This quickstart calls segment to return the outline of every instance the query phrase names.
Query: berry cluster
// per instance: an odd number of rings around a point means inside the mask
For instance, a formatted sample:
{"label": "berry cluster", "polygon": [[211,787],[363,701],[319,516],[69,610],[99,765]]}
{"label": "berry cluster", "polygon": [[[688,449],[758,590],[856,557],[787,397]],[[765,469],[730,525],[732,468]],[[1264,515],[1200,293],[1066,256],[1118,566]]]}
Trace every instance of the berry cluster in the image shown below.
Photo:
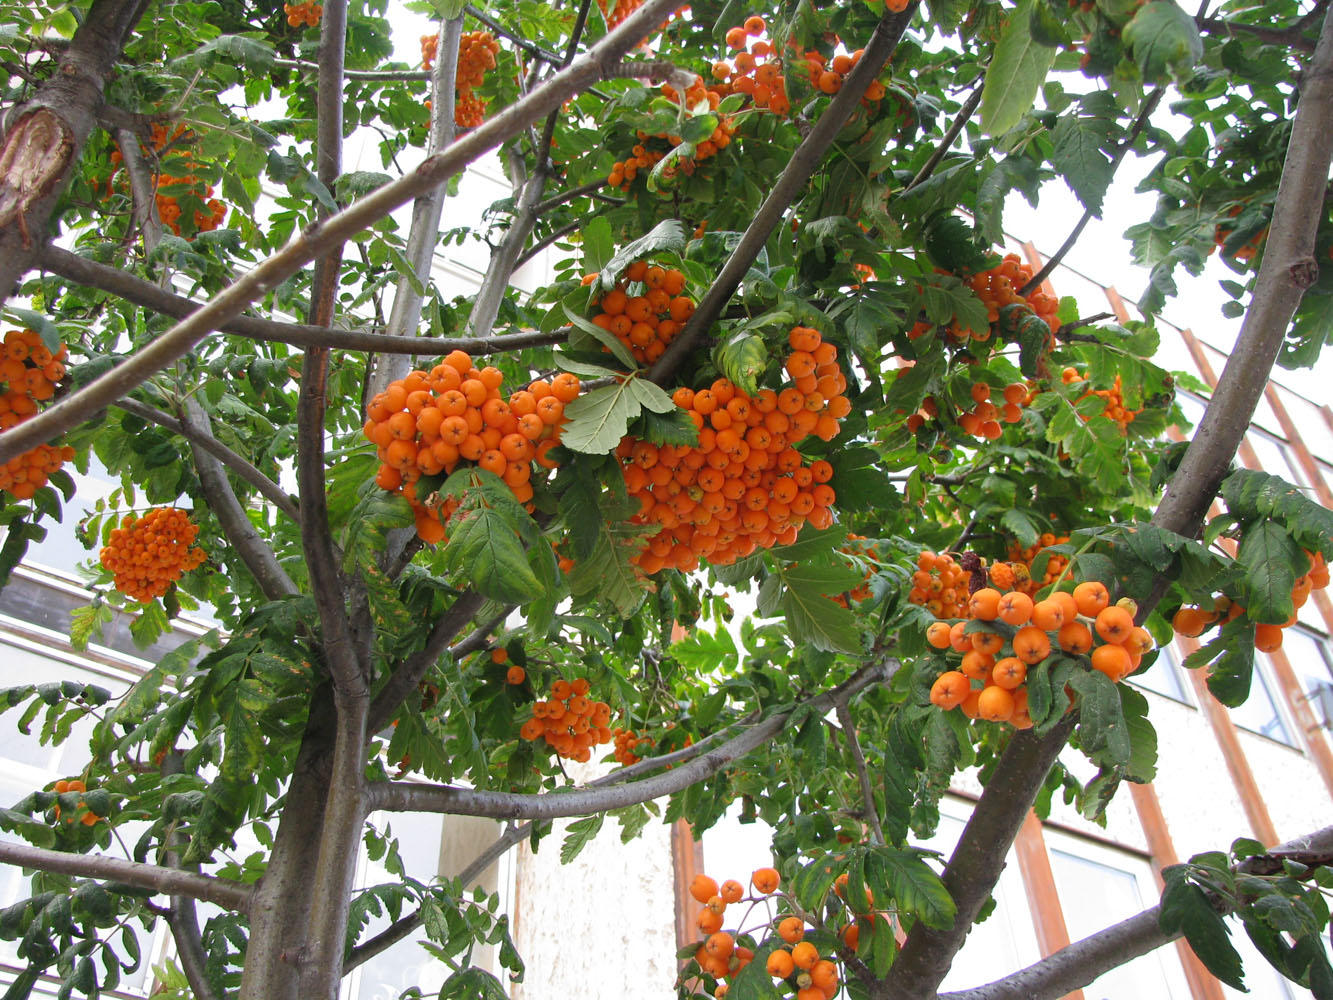
{"label": "berry cluster", "polygon": [[770,953],[766,962],[766,970],[772,978],[784,980],[794,989],[796,1000],[832,1000],[839,988],[839,978],[836,964],[828,958],[821,957],[818,948],[811,942],[804,940],[804,924],[800,917],[786,917],[779,923],[778,934],[790,947],[778,947]]}
{"label": "berry cluster", "polygon": [[[871,596],[872,571],[868,568],[864,570],[863,582],[855,588],[845,592],[826,596],[842,607],[849,607],[851,603],[858,602]],[[847,533],[847,544],[840,546],[837,550],[847,555],[861,557],[874,554],[871,545],[862,544],[868,541],[865,536],[852,533]]]}
{"label": "berry cluster", "polygon": [[[220,227],[225,220],[228,209],[222,201],[212,198],[213,188],[191,170],[182,176],[158,175],[155,203],[160,221],[176,235],[181,235],[181,220],[183,212],[178,200],[180,194],[192,196],[205,203],[206,211],[196,209],[192,216],[195,232],[211,231]],[[151,125],[151,141],[154,155],[194,137],[183,123],[177,123],[172,130],[161,124]],[[112,192],[116,172],[124,158],[118,148],[109,155],[114,169],[106,184],[108,194]],[[184,164],[192,169],[198,165],[187,152],[179,152]],[[183,190],[167,193],[165,189],[174,189],[183,186]]]}
{"label": "berry cluster", "polygon": [[[1031,568],[1037,557],[1045,548],[1069,542],[1069,536],[1047,532],[1042,534],[1034,545],[1024,548],[1015,542],[1010,545],[1009,552],[1011,569],[1015,576],[1013,587],[1031,595],[1051,584],[1062,575],[1068,563],[1068,556],[1052,553],[1047,557],[1042,578],[1038,580],[1031,576]],[[997,579],[996,586],[1002,586]]]}
{"label": "berry cluster", "polygon": [[[997,440],[1003,433],[1002,423],[1016,423],[1022,420],[1022,409],[1030,404],[1034,394],[1026,383],[1011,383],[1002,389],[1000,403],[992,402],[994,387],[984,382],[974,382],[968,391],[975,405],[969,410],[960,410],[957,419],[958,427],[967,434],[988,440]],[[908,416],[905,424],[913,434],[928,421],[939,416],[939,404],[933,397],[927,395],[918,411]],[[899,369],[896,377],[902,378],[911,366]]]}
{"label": "berry cluster", "polygon": [[500,476],[522,504],[532,501],[532,462],[550,470],[557,464],[548,454],[558,442],[565,405],[579,396],[579,378],[562,372],[549,382],[540,379],[505,399],[501,396],[502,373],[496,368],[475,369],[470,355],[458,349],[429,371],[413,371],[371,399],[362,433],[375,444],[382,463],[375,480],[382,489],[403,494],[412,505],[419,537],[431,545],[446,540],[444,525],[457,506],[457,500],[418,496],[416,485],[422,476],[450,475],[461,463],[470,463]]}
{"label": "berry cluster", "polygon": [[[740,902],[744,897],[744,888],[737,880],[727,880],[720,885],[711,877],[701,874],[693,879],[689,888],[690,895],[703,906],[696,915],[695,925],[705,937],[694,957],[700,968],[717,980],[732,979],[753,960],[754,954],[750,948],[737,943],[735,934],[721,930],[727,905]],[[776,891],[779,879],[775,869],[761,868],[753,873],[752,884],[759,893],[766,894]],[[715,998],[725,996],[727,984],[721,984],[714,991]]]}
{"label": "berry cluster", "polygon": [[[477,127],[484,121],[486,102],[473,92],[483,84],[487,72],[495,68],[499,44],[488,31],[470,31],[461,35],[455,79],[455,124],[463,128]],[[429,71],[438,53],[438,35],[423,35],[420,39],[423,67]]]}
{"label": "berry cluster", "polygon": [[[1231,256],[1240,261],[1249,261],[1256,255],[1268,232],[1268,227],[1266,226],[1252,237],[1246,244],[1236,250]],[[1214,239],[1214,246],[1209,252],[1220,249],[1233,232],[1233,228],[1219,223],[1215,228]],[[1227,212],[1228,218],[1234,218],[1240,215],[1244,208],[1244,205],[1235,205]]]}
{"label": "berry cluster", "polygon": [[[650,364],[658,359],[695,310],[696,304],[692,298],[682,294],[686,278],[681,271],[640,260],[633,263],[627,268],[623,279],[601,299],[599,304],[602,311],[591,318],[593,323],[611,333],[626,347],[640,363]],[[641,288],[632,287],[632,283],[641,284]]]}
{"label": "berry cluster", "polygon": [[[673,149],[682,144],[682,137],[669,132],[651,134],[637,129],[636,134],[639,141],[632,149],[632,155],[624,161],[616,161],[607,177],[607,184],[626,192],[639,173],[649,171]],[[737,127],[735,120],[729,115],[719,115],[719,123],[709,137],[696,143],[692,155],[680,157],[663,168],[662,175],[665,180],[670,180],[678,174],[692,175],[698,164],[711,158],[730,144]],[[701,77],[696,76],[693,84],[682,95],[670,85],[662,85],[662,94],[673,102],[679,104],[684,100],[687,107],[693,107],[706,100],[715,111],[722,99],[716,90],[705,88]],[[648,143],[653,143],[655,148],[649,148]]]}
{"label": "berry cluster", "polygon": [[625,767],[636,763],[642,759],[641,755],[637,755],[635,751],[638,746],[650,747],[655,743],[651,737],[637,735],[633,729],[615,728],[614,733],[614,759]]}
{"label": "berry cluster", "polygon": [[930,700],[945,711],[959,706],[967,717],[1009,723],[1020,730],[1032,727],[1024,681],[1029,668],[1045,660],[1056,646],[1070,657],[1088,656],[1091,667],[1117,683],[1134,670],[1154,644],[1148,632],[1134,624],[1135,603],[1127,598],[1112,606],[1105,584],[1085,580],[1070,592],[1058,591],[1037,602],[1021,591],[1002,592],[988,586],[972,593],[968,608],[971,621],[1002,623],[1010,628],[984,628],[968,631],[969,621],[937,622],[926,628],[927,643],[951,657],[962,654],[955,668],[942,672],[931,687]]}
{"label": "berry cluster", "polygon": [[962,567],[950,554],[923,551],[917,558],[917,569],[912,576],[912,586],[908,594],[909,602],[926,608],[939,619],[949,619],[963,617],[968,602],[971,571]]}
{"label": "berry cluster", "polygon": [[[65,375],[67,351],[63,343],[54,354],[44,344],[39,334],[31,329],[12,330],[5,334],[0,352],[0,382],[5,390],[0,395],[0,433],[28,419],[38,411],[38,403],[53,398],[56,385]],[[64,463],[74,457],[74,448],[42,443],[0,466],[0,488],[21,500],[30,499]]]}
{"label": "berry cluster", "polygon": [[284,3],[283,7],[287,22],[291,27],[298,27],[304,24],[314,28],[319,25],[322,15],[323,5],[313,2],[303,2],[298,4]]}
{"label": "berry cluster", "polygon": [[164,507],[151,509],[141,518],[135,514],[127,515],[119,527],[112,530],[108,542],[100,551],[100,564],[113,575],[116,589],[133,599],[145,604],[166,593],[169,587],[184,573],[201,565],[206,557],[203,550],[193,546],[198,530],[186,512],[177,508]]}
{"label": "berry cluster", "polygon": [[[58,794],[75,793],[85,793],[87,789],[86,784],[80,779],[66,780],[62,779],[55,782],[53,788],[54,792]],[[78,819],[84,826],[91,826],[97,823],[102,817],[89,809],[86,802],[81,799],[77,804],[79,808],[85,810]],[[56,803],[53,807],[53,822],[60,822],[62,812],[60,804]],[[73,815],[65,815],[65,821],[68,825],[74,823],[75,819]]]}
{"label": "berry cluster", "polygon": [[608,0],[597,0],[599,8],[606,21],[608,30],[615,28],[638,9],[645,0],[614,0],[614,7],[608,14]]}
{"label": "berry cluster", "polygon": [[[988,322],[993,325],[999,321],[1001,308],[1012,305],[1026,304],[1038,318],[1045,322],[1053,334],[1060,326],[1058,315],[1058,298],[1045,292],[1039,287],[1024,297],[1017,292],[1031,280],[1034,272],[1015,254],[1007,254],[998,266],[975,274],[965,280],[987,308]],[[948,337],[957,344],[970,340],[985,341],[991,337],[990,327],[979,330],[962,329],[955,321],[946,330]],[[916,324],[908,334],[913,338],[923,336],[934,328],[932,324],[923,321]]]}
{"label": "berry cluster", "polygon": [[[512,663],[506,670],[506,682],[511,685],[520,685],[526,680],[526,672],[523,667]],[[497,665],[503,665],[509,661],[509,653],[502,647],[498,647],[491,650],[490,655],[491,662]]]}
{"label": "berry cluster", "polygon": [[827,484],[834,474],[831,464],[820,459],[809,464],[794,446],[812,434],[828,442],[839,432],[839,421],[851,411],[850,401],[842,394],[847,384],[837,361],[837,349],[813,329],[797,326],[789,332],[790,353],[785,366],[794,383],[780,392],[765,388],[752,398],[723,377],[700,391],[682,387],[673,392],[673,402],[690,416],[700,434],[697,446],[658,445],[628,437],[617,448],[628,492],[642,505],[633,522],[661,526],[638,557],[638,567],[650,575],[665,566],[692,572],[703,557],[715,565],[728,565],[760,548],[790,543],[806,521],[821,529],[831,524],[835,491]]}
{"label": "berry cluster", "polygon": [[[1122,435],[1126,433],[1128,426],[1142,410],[1132,410],[1125,407],[1122,392],[1122,383],[1121,376],[1117,374],[1111,389],[1091,389],[1084,393],[1076,402],[1092,397],[1100,397],[1105,401],[1104,415],[1118,425]],[[1062,371],[1062,381],[1066,384],[1086,381],[1086,377],[1077,368],[1067,367]]]}
{"label": "berry cluster", "polygon": [[[1278,624],[1256,623],[1253,639],[1256,650],[1267,653],[1281,648],[1285,629],[1296,623],[1299,611],[1308,600],[1311,592],[1329,587],[1330,571],[1322,552],[1306,552],[1309,562],[1309,570],[1294,582],[1291,593],[1294,608],[1291,617],[1285,622]],[[1182,606],[1172,618],[1172,626],[1177,634],[1191,638],[1197,638],[1213,625],[1231,620],[1244,614],[1244,607],[1223,595],[1215,599],[1213,609],[1206,611],[1201,607]]]}
{"label": "berry cluster", "polygon": [[520,728],[520,737],[531,742],[541,738],[560,756],[584,763],[591,759],[591,746],[609,743],[613,735],[609,727],[610,707],[606,702],[595,702],[586,697],[591,687],[585,677],[570,681],[560,679],[553,683],[549,700],[534,702],[531,716]]}

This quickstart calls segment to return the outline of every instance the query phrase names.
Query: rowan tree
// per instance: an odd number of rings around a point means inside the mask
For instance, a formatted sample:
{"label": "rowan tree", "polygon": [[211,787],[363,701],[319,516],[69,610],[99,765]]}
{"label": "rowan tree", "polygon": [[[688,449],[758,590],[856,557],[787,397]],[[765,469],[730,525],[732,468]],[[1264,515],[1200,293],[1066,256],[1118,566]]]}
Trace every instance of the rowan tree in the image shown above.
{"label": "rowan tree", "polygon": [[[4,705],[57,741],[83,716],[96,717],[86,769],[1,811],[0,859],[33,870],[31,898],[0,914],[29,969],[6,996],[24,996],[42,972],[91,997],[138,959],[137,937],[166,920],[194,997],[333,998],[345,973],[390,941],[417,935],[448,957],[507,933],[451,880],[415,878],[354,892],[358,853],[392,849],[364,820],[374,810],[486,816],[515,821],[474,869],[561,817],[588,817],[564,846],[573,853],[609,812],[631,835],[658,816],[706,829],[736,800],[774,825],[777,865],[746,886],[697,887],[712,936],[685,957],[682,994],[796,995],[932,998],[991,891],[1022,819],[1063,786],[1095,818],[1123,782],[1151,780],[1156,745],[1144,698],[1119,680],[1150,665],[1172,631],[1216,629],[1192,661],[1227,705],[1247,698],[1255,644],[1272,644],[1333,557],[1329,514],[1277,477],[1229,467],[1272,365],[1312,365],[1333,328],[1333,225],[1328,212],[1333,34],[1321,3],[1008,2],[720,4],[717,0],[547,4],[171,2],[36,3],[14,9],[1,41],[6,111],[0,157],[0,285],[17,331],[3,340],[4,573],[61,518],[79,471],[95,460],[122,485],[84,524],[94,600],[73,618],[71,642],[84,646],[122,608],[148,645],[183,611],[207,606],[219,628],[165,656],[126,696],[58,681],[0,692]],[[969,996],[1056,997],[1183,933],[1219,979],[1241,981],[1220,915],[1234,910],[1280,972],[1327,997],[1328,836],[1279,850],[1240,839],[1169,873],[1162,905]],[[1140,305],[1150,318],[1214,249],[1227,260],[1240,339],[1189,445],[1168,443],[1167,427],[1185,425],[1151,324],[1085,316],[1048,281],[1132,153],[1158,208],[1128,232],[1152,279]],[[1002,253],[1005,199],[1063,181],[1087,211],[1039,273]],[[976,763],[986,789],[941,877],[909,841],[932,830],[952,774]],[[514,188],[478,231],[449,226],[450,187],[467,165],[494,154]],[[431,271],[441,245],[481,239],[491,262],[478,291],[463,295]],[[797,923],[721,932],[725,903],[777,890]],[[418,60],[392,31],[404,5],[438,17]],[[499,995],[501,984],[463,960],[442,995]],[[346,137],[379,150],[383,171],[343,171]],[[556,280],[520,293],[515,269],[546,252]],[[561,759],[613,759],[605,775],[573,789]],[[1081,787],[1056,759],[1072,744],[1100,769]],[[241,867],[225,858],[238,835],[263,845],[262,861]],[[730,592],[748,591],[758,613],[732,634]],[[117,832],[133,829],[132,861],[106,855]],[[385,934],[364,932],[373,912],[399,916]],[[201,928],[196,901],[220,908]]]}

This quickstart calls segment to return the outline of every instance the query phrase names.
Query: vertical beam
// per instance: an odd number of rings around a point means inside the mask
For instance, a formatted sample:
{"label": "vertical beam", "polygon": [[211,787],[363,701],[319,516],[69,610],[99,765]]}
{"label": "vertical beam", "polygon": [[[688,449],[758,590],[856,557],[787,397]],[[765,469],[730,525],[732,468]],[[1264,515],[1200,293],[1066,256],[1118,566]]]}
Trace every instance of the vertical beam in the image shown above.
{"label": "vertical beam", "polygon": [[694,920],[698,906],[689,892],[689,887],[695,877],[703,871],[703,850],[701,841],[695,840],[689,822],[680,818],[671,827],[671,845],[674,877],[675,921],[677,949],[699,941],[699,935]]}
{"label": "vertical beam", "polygon": [[[1026,240],[1022,245],[1023,252],[1034,273],[1038,272],[1046,263],[1033,243]],[[1055,293],[1051,281],[1048,277],[1039,287],[1041,291],[1054,297]]]}
{"label": "vertical beam", "polygon": [[[1226,708],[1209,692],[1202,669],[1187,670],[1201,708],[1211,726],[1247,818],[1253,837],[1269,847],[1280,842],[1253,772],[1245,755],[1235,725]],[[1181,636],[1177,641],[1187,654],[1198,648],[1198,644]]]}
{"label": "vertical beam", "polygon": [[1323,729],[1316,717],[1306,694],[1284,650],[1279,649],[1267,654],[1273,666],[1281,696],[1303,735],[1313,761],[1328,791],[1333,795],[1333,752],[1325,738]]}
{"label": "vertical beam", "polygon": [[1265,391],[1265,395],[1277,419],[1287,443],[1292,450],[1319,498],[1320,503],[1325,507],[1333,508],[1333,494],[1325,482],[1321,472],[1311,453],[1301,437],[1295,424],[1282,401],[1274,383],[1270,382]]}
{"label": "vertical beam", "polygon": [[[1070,939],[1044,839],[1041,822],[1034,812],[1029,811],[1013,844],[1037,935],[1038,945],[1043,959],[1070,945]],[[1067,994],[1065,1000],[1084,1000],[1083,991],[1077,990]]]}
{"label": "vertical beam", "polygon": [[[1131,796],[1150,851],[1154,878],[1159,892],[1164,888],[1161,869],[1178,863],[1179,859],[1154,787],[1151,783],[1143,784],[1129,783]],[[1207,970],[1183,938],[1177,938],[1175,945],[1192,997],[1196,1000],[1226,1000],[1221,985]]]}

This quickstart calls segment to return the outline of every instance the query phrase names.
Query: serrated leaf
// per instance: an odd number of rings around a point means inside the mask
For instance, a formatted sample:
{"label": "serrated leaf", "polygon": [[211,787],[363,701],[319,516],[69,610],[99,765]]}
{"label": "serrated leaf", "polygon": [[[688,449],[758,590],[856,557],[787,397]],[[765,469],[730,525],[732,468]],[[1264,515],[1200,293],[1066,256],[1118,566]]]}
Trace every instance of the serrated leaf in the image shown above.
{"label": "serrated leaf", "polygon": [[634,261],[665,251],[683,253],[688,240],[685,228],[678,220],[668,219],[659,223],[648,233],[623,247],[601,268],[597,284],[601,288],[608,291],[614,288],[624,270]]}
{"label": "serrated leaf", "polygon": [[1245,572],[1243,580],[1245,613],[1252,621],[1279,624],[1286,622],[1294,612],[1291,592],[1298,574],[1297,565],[1301,566],[1302,573],[1308,564],[1305,554],[1282,526],[1271,520],[1245,523],[1241,529],[1241,540],[1236,560]]}
{"label": "serrated leaf", "polygon": [[1081,670],[1071,674],[1069,684],[1078,695],[1079,721],[1077,729],[1081,748],[1094,761],[1104,766],[1125,767],[1129,762],[1131,747],[1128,728],[1123,715],[1121,700],[1115,684],[1102,673],[1091,670]]}
{"label": "serrated leaf", "polygon": [[952,928],[956,912],[955,904],[939,877],[926,862],[923,854],[911,848],[898,848],[880,847],[869,850],[866,861],[868,871],[881,874],[893,897],[908,912],[913,914],[926,926],[937,929]]}
{"label": "serrated leaf", "polygon": [[1064,115],[1057,122],[1051,133],[1052,147],[1051,162],[1085,207],[1100,219],[1103,200],[1114,172],[1114,167],[1104,148],[1108,140],[1107,120]]}
{"label": "serrated leaf", "polygon": [[565,408],[566,423],[561,433],[561,444],[569,449],[587,454],[610,454],[628,431],[629,422],[640,414],[640,405],[629,386],[635,379],[622,383],[601,387],[577,398]]}
{"label": "serrated leaf", "polygon": [[1195,20],[1172,0],[1153,0],[1142,5],[1123,30],[1122,38],[1147,82],[1159,82],[1169,73],[1178,80],[1187,78],[1202,56],[1203,46]]}
{"label": "serrated leaf", "polygon": [[626,382],[630,394],[640,408],[662,414],[674,413],[678,409],[668,394],[660,387],[644,378],[632,377]]}
{"label": "serrated leaf", "polygon": [[763,338],[752,334],[741,334],[731,337],[718,346],[714,353],[714,359],[721,373],[749,396],[755,396],[759,390],[757,380],[768,364],[769,356]]}
{"label": "serrated leaf", "polygon": [[1183,933],[1192,950],[1214,976],[1236,989],[1244,991],[1243,972],[1240,958],[1229,939],[1229,932],[1222,917],[1211,905],[1201,889],[1188,881],[1178,871],[1168,868],[1162,873],[1166,879],[1159,917],[1159,925],[1166,934]]}
{"label": "serrated leaf", "polygon": [[981,119],[983,128],[988,135],[999,136],[1012,129],[1033,105],[1037,93],[1055,59],[1056,50],[1040,44],[1033,37],[1030,25],[1033,0],[1021,0],[1002,32],[986,73],[982,96]]}
{"label": "serrated leaf", "polygon": [[571,863],[592,840],[600,830],[605,816],[601,813],[571,822],[568,827],[566,836],[561,846],[560,857],[562,865]]}
{"label": "serrated leaf", "polygon": [[521,604],[532,600],[542,594],[545,588],[531,568],[521,541],[523,530],[520,520],[527,519],[526,512],[515,504],[509,507],[499,493],[508,489],[491,473],[470,469],[467,474],[482,480],[468,489],[452,486],[457,474],[445,486],[446,495],[462,495],[462,503],[448,522],[448,539],[444,547],[445,564],[450,569],[465,576],[481,593],[498,601]]}

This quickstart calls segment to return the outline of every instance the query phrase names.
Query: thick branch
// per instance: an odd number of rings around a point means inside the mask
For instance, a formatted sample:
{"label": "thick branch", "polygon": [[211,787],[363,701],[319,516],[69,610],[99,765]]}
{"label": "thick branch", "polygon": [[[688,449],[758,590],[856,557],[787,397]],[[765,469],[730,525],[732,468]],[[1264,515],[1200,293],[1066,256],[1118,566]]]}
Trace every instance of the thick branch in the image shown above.
{"label": "thick branch", "polygon": [[[195,900],[188,896],[173,893],[166,916],[183,970],[197,1000],[219,1000],[207,974],[207,959],[199,927]],[[168,833],[165,859],[170,868],[183,869],[179,850],[189,839],[177,828]],[[183,756],[173,750],[164,757],[161,767],[162,776],[183,773]],[[193,864],[188,870],[198,872],[198,866]]]}
{"label": "thick branch", "polygon": [[325,221],[312,226],[120,366],[0,436],[0,462],[6,461],[72,428],[143,383],[146,379],[185,354],[203,339],[311,261],[344,242],[416,196],[464,169],[468,164],[514,136],[605,75],[620,68],[619,60],[658,25],[679,0],[649,0],[567,69],[552,76],[521,101],[505,109],[406,176],[380,187]]}
{"label": "thick branch", "polygon": [[150,248],[159,244],[164,229],[157,213],[154,180],[148,167],[143,160],[137,135],[127,128],[116,129],[115,136],[130,183],[133,202],[133,217],[143,236],[145,248]]}
{"label": "thick branch", "polygon": [[[607,787],[594,787],[538,794],[519,794],[404,782],[383,782],[367,788],[371,810],[440,812],[445,814],[484,816],[499,819],[548,819],[598,813],[652,800],[681,790],[703,780],[777,736],[783,730],[792,712],[777,713],[688,763],[639,781]],[[816,715],[831,709],[838,701],[887,678],[891,672],[885,664],[877,663],[861,668],[845,683],[805,702]]]}
{"label": "thick branch", "polygon": [[[443,182],[414,199],[405,257],[411,270],[419,277],[418,292],[404,274],[397,283],[386,331],[387,336],[400,337],[415,336],[419,331],[425,286],[430,277],[447,187]],[[426,155],[433,156],[453,142],[456,136],[455,115],[455,81],[462,24],[461,16],[442,21],[437,38],[437,57],[431,79],[431,113]],[[383,391],[392,382],[405,376],[410,368],[410,360],[406,355],[381,359],[376,365],[368,391],[371,396]]]}
{"label": "thick branch", "polygon": [[[534,332],[480,338],[390,337],[383,334],[307,324],[289,323],[240,314],[219,327],[220,331],[256,340],[300,346],[385,353],[442,355],[459,348],[494,353],[563,343],[571,329],[566,327],[548,333]],[[201,304],[163,289],[124,270],[99,263],[49,244],[38,257],[39,266],[79,284],[102,290],[164,315],[184,318],[200,308]]]}
{"label": "thick branch", "polygon": [[1321,215],[1310,207],[1323,204],[1333,150],[1333,131],[1327,124],[1333,117],[1333,19],[1326,16],[1295,114],[1254,294],[1245,314],[1234,350],[1228,357],[1210,403],[1152,520],[1156,525],[1181,534],[1192,535],[1201,524],[1248,426],[1303,294],[1319,275],[1314,257],[1316,229]]}
{"label": "thick branch", "polygon": [[[1165,933],[1159,928],[1160,906],[1155,906],[1063,948],[1033,965],[986,985],[941,995],[939,1000],[1054,1000],[1088,985],[1103,974],[1174,940],[1178,935]],[[1245,859],[1236,869],[1248,873],[1271,874],[1282,870],[1282,861],[1306,856],[1311,844],[1333,847],[1333,826],[1275,847],[1265,854]]]}
{"label": "thick branch", "polygon": [[184,895],[213,904],[230,911],[247,912],[251,894],[251,886],[221,878],[99,855],[89,855],[44,849],[0,840],[0,862],[37,870],[86,878],[110,880],[168,895],[175,894]]}
{"label": "thick branch", "polygon": [[248,461],[207,432],[196,426],[187,426],[167,413],[127,397],[114,404],[120,409],[168,429],[209,454],[244,481],[255,487],[261,494],[295,522],[299,522],[299,510],[290,496]]}
{"label": "thick branch", "polygon": [[862,58],[847,76],[841,89],[794,153],[688,322],[648,372],[654,382],[665,381],[687,357],[700,346],[788,208],[804,189],[834,139],[857,108],[867,85],[878,75],[916,11],[919,2],[912,2],[903,12],[885,14],[864,49]]}
{"label": "thick branch", "polygon": [[103,103],[105,83],[126,42],[147,5],[147,0],[95,0],[69,43],[59,55],[59,67],[34,92],[32,99],[8,116],[0,151],[0,305],[12,294],[21,276],[32,268],[36,252],[46,240],[47,222],[74,170]]}
{"label": "thick branch", "polygon": [[458,598],[437,621],[421,650],[403,660],[393,671],[388,680],[374,698],[370,708],[367,728],[369,733],[378,732],[390,723],[404,698],[416,689],[428,670],[443,654],[451,641],[485,604],[485,598],[473,591]]}
{"label": "thick branch", "polygon": [[1066,716],[1045,736],[1037,737],[1032,730],[1017,732],[1012,738],[963,831],[941,879],[957,907],[952,927],[937,930],[918,923],[910,932],[888,976],[872,993],[872,997],[899,1000],[933,997],[999,877],[1005,857],[1049,771],[1073,729],[1075,715]]}

